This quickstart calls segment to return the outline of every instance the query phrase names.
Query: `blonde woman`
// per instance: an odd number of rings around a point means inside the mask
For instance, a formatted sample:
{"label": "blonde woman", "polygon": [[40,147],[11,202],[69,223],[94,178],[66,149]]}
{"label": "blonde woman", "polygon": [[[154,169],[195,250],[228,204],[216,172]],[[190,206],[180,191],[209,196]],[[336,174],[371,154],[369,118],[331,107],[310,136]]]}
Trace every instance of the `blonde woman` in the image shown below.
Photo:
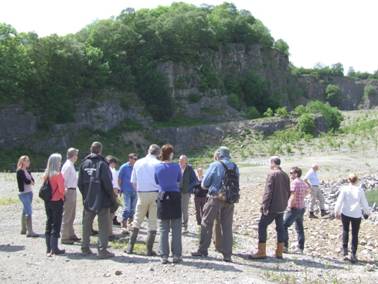
{"label": "blonde woman", "polygon": [[363,216],[362,211],[367,215],[369,215],[370,211],[366,197],[364,192],[362,188],[358,184],[358,177],[354,174],[350,174],[348,178],[349,184],[341,188],[335,207],[335,214],[336,218],[341,219],[343,227],[343,254],[346,258],[348,254],[348,250],[349,228],[351,224],[352,232],[351,259],[350,259],[352,263],[356,263],[358,261],[356,255],[358,243],[358,237],[361,220],[362,216]]}
{"label": "blonde woman", "polygon": [[32,222],[32,209],[33,191],[34,180],[29,169],[30,165],[30,161],[29,157],[25,155],[20,157],[17,164],[17,169],[16,173],[19,192],[19,198],[23,205],[23,209],[21,217],[21,234],[26,235],[27,233],[27,237],[38,237],[38,234],[33,233]]}
{"label": "blonde woman", "polygon": [[61,166],[62,157],[59,153],[55,153],[50,156],[48,160],[47,165],[43,179],[44,179],[44,182],[48,181],[51,187],[52,196],[50,201],[45,202],[45,208],[47,217],[46,226],[46,230],[45,234],[46,238],[47,253],[49,256],[54,255],[64,254],[66,250],[60,250],[58,247],[58,240],[60,236],[61,225],[62,223],[63,207],[65,190],[64,179],[62,174],[60,170]]}

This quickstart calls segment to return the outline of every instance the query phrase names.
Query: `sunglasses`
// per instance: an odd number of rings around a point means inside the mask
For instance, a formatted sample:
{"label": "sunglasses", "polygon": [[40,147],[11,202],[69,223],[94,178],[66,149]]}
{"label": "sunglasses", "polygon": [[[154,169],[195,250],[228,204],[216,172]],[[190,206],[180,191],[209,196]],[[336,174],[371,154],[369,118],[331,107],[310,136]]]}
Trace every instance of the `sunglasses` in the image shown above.
{"label": "sunglasses", "polygon": [[291,172],[288,174],[295,174],[295,172]]}

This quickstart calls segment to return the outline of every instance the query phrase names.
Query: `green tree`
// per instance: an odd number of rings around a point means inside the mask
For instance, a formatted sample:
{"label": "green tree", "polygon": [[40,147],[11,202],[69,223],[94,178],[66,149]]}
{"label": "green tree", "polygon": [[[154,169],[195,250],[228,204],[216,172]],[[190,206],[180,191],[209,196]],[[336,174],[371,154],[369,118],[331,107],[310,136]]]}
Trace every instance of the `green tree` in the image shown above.
{"label": "green tree", "polygon": [[278,50],[284,54],[288,56],[289,56],[289,47],[287,43],[283,40],[282,39],[278,39],[274,44],[274,48]]}
{"label": "green tree", "polygon": [[340,104],[342,98],[342,94],[341,90],[339,86],[333,84],[329,84],[326,89],[325,93],[326,99],[332,106],[336,106]]}

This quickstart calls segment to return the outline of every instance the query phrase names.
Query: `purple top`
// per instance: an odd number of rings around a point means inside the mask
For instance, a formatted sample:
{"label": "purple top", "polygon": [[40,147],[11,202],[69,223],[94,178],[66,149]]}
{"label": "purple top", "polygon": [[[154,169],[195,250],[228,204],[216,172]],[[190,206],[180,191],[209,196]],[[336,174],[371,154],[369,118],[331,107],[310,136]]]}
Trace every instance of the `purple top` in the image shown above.
{"label": "purple top", "polygon": [[155,171],[155,179],[156,183],[160,186],[160,192],[180,192],[180,190],[178,184],[180,182],[181,178],[181,171],[180,166],[176,163],[161,163],[156,166]]}

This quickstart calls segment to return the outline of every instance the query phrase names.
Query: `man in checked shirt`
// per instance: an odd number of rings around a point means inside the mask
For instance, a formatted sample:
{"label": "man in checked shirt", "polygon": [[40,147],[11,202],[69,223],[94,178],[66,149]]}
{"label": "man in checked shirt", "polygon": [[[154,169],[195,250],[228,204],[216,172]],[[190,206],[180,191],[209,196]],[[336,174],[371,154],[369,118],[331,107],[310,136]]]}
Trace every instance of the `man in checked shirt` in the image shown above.
{"label": "man in checked shirt", "polygon": [[310,191],[309,185],[300,178],[302,174],[302,170],[297,167],[293,167],[290,171],[290,177],[292,181],[290,188],[291,194],[288,203],[288,208],[284,218],[285,237],[284,252],[288,253],[288,228],[295,222],[296,226],[295,227],[297,234],[298,245],[296,250],[293,252],[303,254],[305,238],[303,224],[303,218],[305,211],[305,205],[304,200],[306,196]]}

